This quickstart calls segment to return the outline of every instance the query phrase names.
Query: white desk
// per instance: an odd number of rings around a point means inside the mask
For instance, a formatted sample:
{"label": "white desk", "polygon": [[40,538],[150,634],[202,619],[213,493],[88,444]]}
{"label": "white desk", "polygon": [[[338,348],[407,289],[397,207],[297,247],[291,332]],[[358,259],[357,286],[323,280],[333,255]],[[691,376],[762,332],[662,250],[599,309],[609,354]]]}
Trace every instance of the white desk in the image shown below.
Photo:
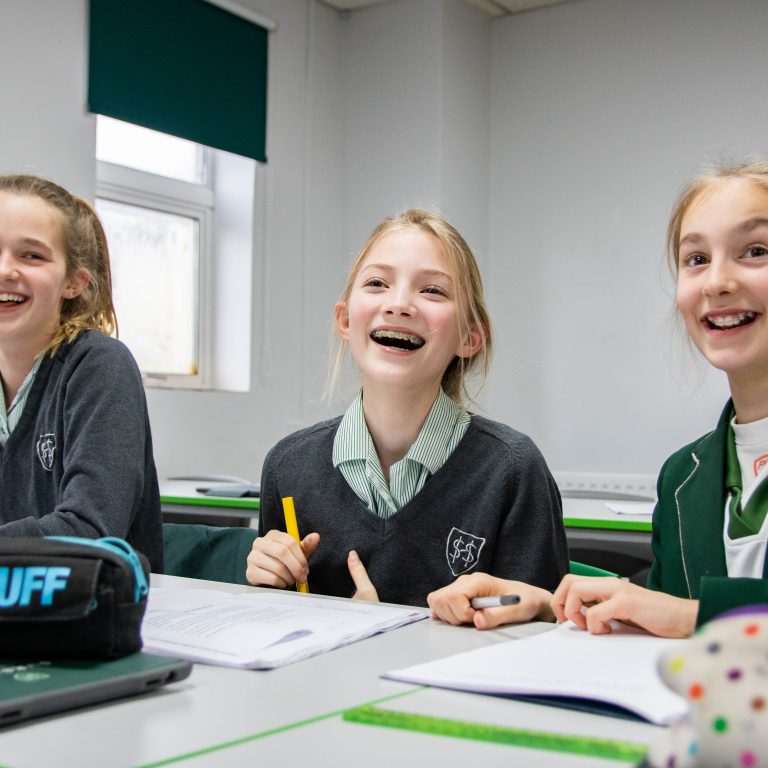
{"label": "white desk", "polygon": [[[379,673],[493,643],[542,629],[537,624],[484,633],[427,620],[267,673],[197,665],[189,679],[152,694],[0,730],[0,767],[5,768],[145,768],[171,765],[186,768],[260,768],[264,766],[305,766],[315,768],[350,766],[401,768],[408,766],[521,766],[528,768],[618,766],[626,763],[490,744],[343,722],[340,711],[408,691],[408,695],[389,705],[396,709],[522,728],[548,727],[566,732],[649,743],[662,737],[662,729],[649,725],[484,696],[421,688],[378,678]],[[154,575],[151,582],[158,586],[214,587],[236,592],[252,588]]]}
{"label": "white desk", "polygon": [[[651,564],[651,515],[621,515],[609,510],[604,499],[563,497],[564,523],[569,546],[576,553],[573,559],[580,560],[579,552],[613,552]],[[233,498],[208,496],[197,491],[197,487],[214,487],[219,483],[208,481],[170,480],[166,479],[159,482],[164,522],[200,522],[216,525],[248,525],[257,529],[260,504],[259,498]],[[584,561],[590,562],[588,553]],[[618,565],[616,570],[623,571]]]}
{"label": "white desk", "polygon": [[218,485],[227,485],[227,483],[206,481],[174,480],[160,480],[161,508],[165,522],[178,522],[183,515],[185,522],[193,522],[200,518],[199,522],[219,525],[244,524],[254,528],[258,527],[258,519],[261,499],[252,497],[217,497],[197,492],[197,487],[214,488]]}
{"label": "white desk", "polygon": [[[633,565],[635,570],[639,570],[643,565],[650,566],[652,559],[651,540],[652,514],[621,514],[611,510],[607,505],[619,504],[631,508],[631,502],[613,502],[609,499],[563,497],[562,501],[564,523],[569,549],[574,560],[588,562],[593,561],[595,553],[605,553],[605,558],[598,564],[625,575],[631,575],[632,570],[627,571],[625,567],[628,563]],[[639,508],[652,509],[650,504],[638,504]],[[608,553],[616,554],[614,566]]]}

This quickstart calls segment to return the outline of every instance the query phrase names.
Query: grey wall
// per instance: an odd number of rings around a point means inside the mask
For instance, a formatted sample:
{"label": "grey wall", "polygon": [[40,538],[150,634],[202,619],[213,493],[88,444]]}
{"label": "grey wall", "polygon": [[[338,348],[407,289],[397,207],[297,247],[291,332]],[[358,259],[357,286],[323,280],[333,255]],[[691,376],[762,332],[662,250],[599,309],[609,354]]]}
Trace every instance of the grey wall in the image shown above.
{"label": "grey wall", "polygon": [[[765,151],[764,75],[768,67],[763,31],[768,28],[768,5],[761,0],[587,0],[493,21],[456,0],[396,0],[344,17],[313,0],[241,0],[278,24],[270,39],[268,157],[260,209],[265,223],[254,252],[254,320],[251,392],[244,394],[150,391],[149,400],[160,473],[219,471],[257,478],[265,452],[278,438],[335,410],[321,402],[332,307],[354,253],[381,217],[410,204],[437,206],[464,232],[481,260],[498,335],[497,362],[481,403],[489,414],[531,433],[556,470],[654,474],[667,453],[712,425],[726,392],[722,377],[697,368],[676,342],[670,342],[669,285],[662,266],[664,229],[669,208],[680,184],[701,162],[723,152]],[[88,197],[94,190],[94,120],[85,113],[86,0],[5,0],[0,5],[0,47],[7,67],[1,81],[0,170],[46,174]]]}
{"label": "grey wall", "polygon": [[86,58],[87,32],[84,0],[63,0],[56,2],[41,0],[4,0],[0,5],[0,54],[3,64],[0,80],[0,102],[3,106],[3,117],[0,121],[0,173],[29,173],[52,177],[77,194],[92,199],[95,188],[95,120],[86,113]]}
{"label": "grey wall", "polygon": [[344,94],[345,114],[344,175],[345,248],[351,256],[360,248],[371,229],[389,214],[414,205],[440,209],[462,232],[483,259],[487,251],[488,215],[489,56],[491,29],[489,17],[455,0],[397,0],[354,13],[348,18],[344,32],[346,41]]}
{"label": "grey wall", "polygon": [[509,18],[493,25],[491,112],[491,260],[487,275],[493,307],[504,337],[488,399],[495,415],[533,433],[553,467],[564,470],[653,473],[670,452],[713,426],[726,394],[724,375],[693,365],[669,319],[669,282],[662,263],[666,220],[679,188],[701,163],[723,154],[767,151],[768,102],[762,98],[768,54],[763,41],[768,24],[768,5],[760,0],[641,0],[586,0]]}

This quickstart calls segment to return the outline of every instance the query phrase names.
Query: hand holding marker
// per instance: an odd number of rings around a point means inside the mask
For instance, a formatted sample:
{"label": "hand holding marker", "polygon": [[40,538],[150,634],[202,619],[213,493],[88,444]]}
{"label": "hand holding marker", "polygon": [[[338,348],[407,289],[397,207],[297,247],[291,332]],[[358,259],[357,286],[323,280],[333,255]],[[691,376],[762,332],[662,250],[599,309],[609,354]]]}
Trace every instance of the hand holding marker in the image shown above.
{"label": "hand holding marker", "polygon": [[513,594],[485,597],[480,597],[472,598],[470,602],[472,609],[478,609],[491,608],[496,607],[519,604],[521,599],[519,595]]}

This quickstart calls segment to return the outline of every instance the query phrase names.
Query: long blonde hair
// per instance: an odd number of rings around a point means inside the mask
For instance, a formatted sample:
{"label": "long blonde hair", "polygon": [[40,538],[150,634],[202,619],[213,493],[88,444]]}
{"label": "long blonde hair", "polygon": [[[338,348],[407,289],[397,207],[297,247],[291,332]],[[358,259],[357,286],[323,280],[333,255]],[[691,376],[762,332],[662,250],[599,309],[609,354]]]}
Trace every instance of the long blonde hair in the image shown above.
{"label": "long blonde hair", "polygon": [[[492,354],[493,340],[491,322],[484,296],[482,281],[476,259],[469,246],[459,232],[439,215],[425,210],[413,208],[386,219],[375,228],[358,254],[349,274],[339,301],[347,303],[357,276],[363,263],[376,242],[385,235],[395,231],[415,227],[437,238],[455,274],[460,334],[465,337],[474,327],[482,337],[482,343],[478,351],[470,358],[454,357],[444,373],[441,384],[447,396],[463,407],[473,399],[466,388],[466,378],[474,372],[481,372],[480,391],[489,373]],[[342,370],[348,347],[348,343],[335,334],[334,341],[335,351],[327,388],[328,393],[333,391]]]}
{"label": "long blonde hair", "polygon": [[31,175],[0,175],[0,191],[39,198],[61,213],[63,220],[62,231],[65,251],[67,276],[72,277],[80,271],[87,275],[80,293],[73,298],[63,298],[58,326],[48,348],[52,355],[63,342],[72,342],[82,330],[97,329],[108,335],[117,332],[117,322],[113,303],[111,273],[108,247],[104,230],[96,213],[88,203],[53,182]]}

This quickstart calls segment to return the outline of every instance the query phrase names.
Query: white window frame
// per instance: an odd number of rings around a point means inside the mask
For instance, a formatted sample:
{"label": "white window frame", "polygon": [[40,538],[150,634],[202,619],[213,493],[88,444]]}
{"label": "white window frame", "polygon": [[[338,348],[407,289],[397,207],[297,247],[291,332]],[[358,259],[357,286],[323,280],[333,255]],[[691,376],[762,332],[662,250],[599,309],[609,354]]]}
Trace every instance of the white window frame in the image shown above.
{"label": "white window frame", "polygon": [[141,371],[146,386],[162,388],[209,389],[212,383],[210,342],[212,251],[215,197],[213,187],[215,168],[212,153],[203,147],[206,184],[198,184],[162,176],[97,159],[96,197],[119,203],[147,208],[155,211],[189,217],[198,222],[198,260],[195,283],[197,298],[196,317],[196,344],[197,372],[193,374],[169,374],[157,372]]}

